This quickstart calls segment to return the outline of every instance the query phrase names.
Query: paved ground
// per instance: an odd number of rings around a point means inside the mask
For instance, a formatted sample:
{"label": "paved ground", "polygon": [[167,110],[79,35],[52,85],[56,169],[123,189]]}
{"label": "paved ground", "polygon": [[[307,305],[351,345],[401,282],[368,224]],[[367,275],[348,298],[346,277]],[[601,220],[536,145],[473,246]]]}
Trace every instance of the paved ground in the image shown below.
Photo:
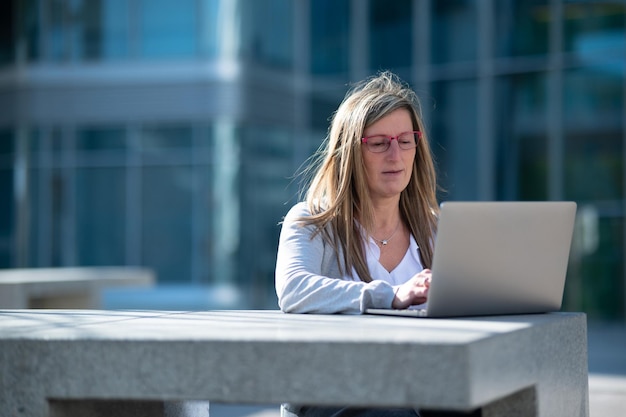
{"label": "paved ground", "polygon": [[[588,328],[590,417],[626,417],[626,324],[610,324],[589,322]],[[211,417],[279,417],[278,406],[228,406],[217,404],[211,404]]]}
{"label": "paved ground", "polygon": [[589,374],[590,417],[626,417],[626,324],[610,324],[589,322],[588,327],[589,361]]}

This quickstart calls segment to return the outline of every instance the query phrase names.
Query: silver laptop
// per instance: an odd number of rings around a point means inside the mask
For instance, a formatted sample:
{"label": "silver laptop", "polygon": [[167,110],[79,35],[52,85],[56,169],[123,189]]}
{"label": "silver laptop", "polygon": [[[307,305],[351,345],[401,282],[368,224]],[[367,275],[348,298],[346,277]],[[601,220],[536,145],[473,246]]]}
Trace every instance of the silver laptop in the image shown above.
{"label": "silver laptop", "polygon": [[385,309],[369,309],[365,313],[422,317],[449,317],[538,313],[560,310],[561,306],[577,205],[573,202],[447,202],[442,204],[434,252],[431,284],[426,308],[401,310]]}

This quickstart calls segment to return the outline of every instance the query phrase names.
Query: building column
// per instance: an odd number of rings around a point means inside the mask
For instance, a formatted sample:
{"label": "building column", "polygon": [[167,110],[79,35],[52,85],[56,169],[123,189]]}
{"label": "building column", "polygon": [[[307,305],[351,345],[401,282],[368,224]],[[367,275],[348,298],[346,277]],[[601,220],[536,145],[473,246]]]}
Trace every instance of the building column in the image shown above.
{"label": "building column", "polygon": [[493,59],[494,49],[493,45],[494,31],[494,7],[493,0],[481,0],[477,3],[478,23],[478,99],[477,144],[478,148],[477,157],[477,180],[478,200],[495,200],[494,184],[495,180],[494,123],[494,66]]}
{"label": "building column", "polygon": [[236,268],[235,263],[239,242],[239,228],[240,206],[238,182],[240,155],[239,157],[239,143],[235,130],[235,122],[223,119],[215,122],[213,129],[214,150],[212,163],[213,171],[213,180],[212,217],[213,223],[211,241],[212,283],[233,283],[236,278]]}
{"label": "building column", "polygon": [[19,268],[24,268],[29,266],[29,247],[30,213],[29,170],[30,161],[27,126],[22,125],[18,125],[14,132],[14,145],[15,153],[13,165],[13,181],[14,219],[15,228],[14,237],[13,266]]}

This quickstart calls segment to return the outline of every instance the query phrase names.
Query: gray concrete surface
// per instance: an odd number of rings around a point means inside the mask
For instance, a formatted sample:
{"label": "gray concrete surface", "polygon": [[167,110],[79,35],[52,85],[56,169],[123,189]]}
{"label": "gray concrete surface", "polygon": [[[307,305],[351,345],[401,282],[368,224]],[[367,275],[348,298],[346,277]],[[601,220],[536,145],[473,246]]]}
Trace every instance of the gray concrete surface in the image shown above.
{"label": "gray concrete surface", "polygon": [[491,410],[500,407],[503,399],[514,402],[516,412],[526,403],[514,394],[533,385],[536,389],[540,416],[587,416],[587,378],[586,319],[582,314],[556,314],[438,320],[421,320],[374,316],[316,315],[287,315],[273,311],[147,312],[122,312],[79,310],[7,310],[0,317],[0,375],[0,409],[24,416],[44,417],[49,398],[59,402],[81,400],[189,400],[206,398],[227,403],[274,403],[288,400],[296,403],[345,404],[368,406],[422,406],[426,408],[468,410],[480,407]]}
{"label": "gray concrete surface", "polygon": [[156,280],[154,272],[148,268],[123,266],[121,267],[64,267],[42,268],[8,269],[0,269],[0,309],[25,309],[29,308],[44,309],[102,309],[102,294],[107,289],[116,287],[126,289],[133,288],[152,287]]}
{"label": "gray concrete surface", "polygon": [[[590,321],[588,324],[589,386],[590,417],[626,417],[626,323],[611,323]],[[211,417],[280,417],[278,405],[237,405],[211,404]]]}

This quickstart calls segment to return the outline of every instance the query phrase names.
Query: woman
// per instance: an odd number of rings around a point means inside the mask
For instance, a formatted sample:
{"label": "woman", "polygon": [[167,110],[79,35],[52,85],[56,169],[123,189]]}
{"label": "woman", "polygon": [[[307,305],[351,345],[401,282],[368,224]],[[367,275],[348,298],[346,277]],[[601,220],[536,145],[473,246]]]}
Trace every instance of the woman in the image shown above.
{"label": "woman", "polygon": [[[275,281],[280,308],[285,312],[300,313],[361,313],[370,308],[388,308],[401,309],[426,302],[431,276],[430,267],[433,255],[433,243],[437,223],[436,178],[434,165],[415,93],[390,73],[386,72],[362,82],[348,93],[333,117],[327,140],[317,155],[315,162],[306,172],[312,176],[304,201],[295,205],[284,219],[278,250]],[[306,407],[283,404],[282,416],[315,417],[360,417],[373,416],[416,417],[418,412],[410,409],[374,410],[370,409]]]}
{"label": "woman", "polygon": [[400,309],[424,303],[427,299],[438,210],[436,198],[436,173],[422,118],[418,99],[414,92],[388,71],[361,82],[349,92],[333,117],[326,142],[318,153],[314,164],[305,172],[313,175],[304,201],[295,205],[284,218],[278,250],[275,281],[280,308],[285,312],[300,313],[361,313],[370,308],[389,308]]}

